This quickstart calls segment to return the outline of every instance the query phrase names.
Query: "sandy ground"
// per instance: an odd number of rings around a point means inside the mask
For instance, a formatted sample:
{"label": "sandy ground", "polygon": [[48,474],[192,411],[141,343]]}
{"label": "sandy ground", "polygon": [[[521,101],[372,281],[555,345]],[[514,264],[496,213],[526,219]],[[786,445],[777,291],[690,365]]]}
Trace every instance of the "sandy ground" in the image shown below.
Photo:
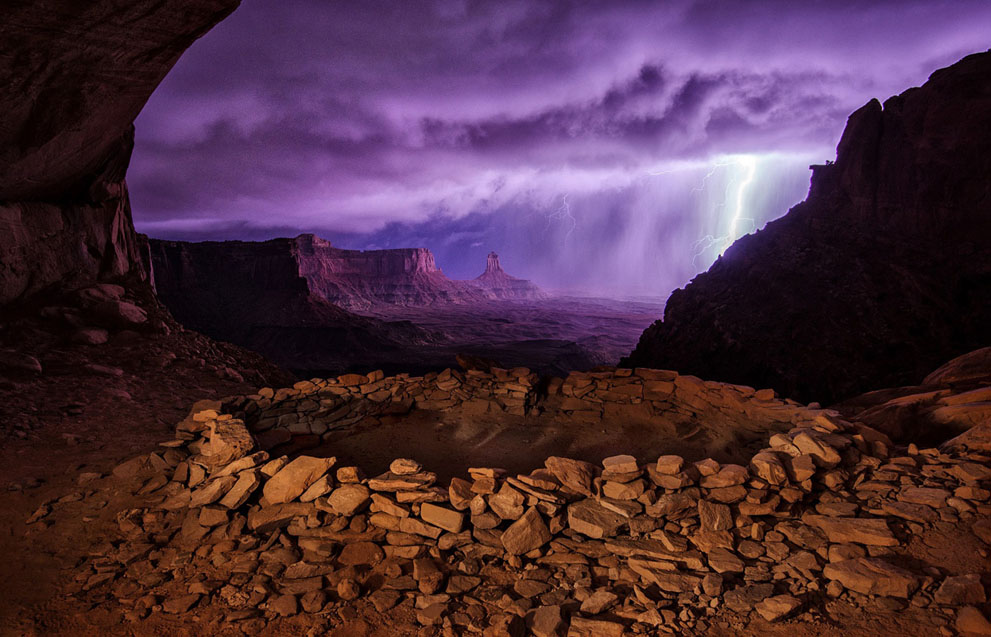
{"label": "sandy ground", "polygon": [[713,457],[721,462],[743,462],[767,442],[767,434],[736,430],[729,427],[701,427],[668,421],[650,423],[619,419],[608,422],[575,421],[559,416],[513,416],[506,414],[473,415],[458,411],[444,412],[413,411],[409,415],[369,419],[331,437],[325,444],[307,451],[310,455],[336,456],[342,464],[355,464],[372,473],[384,472],[395,457],[412,457],[437,473],[442,481],[455,476],[466,477],[468,467],[500,467],[512,473],[524,473],[542,465],[545,458],[556,455],[597,463],[612,455],[631,454],[642,463],[654,461],[659,455],[676,454],[691,460]]}

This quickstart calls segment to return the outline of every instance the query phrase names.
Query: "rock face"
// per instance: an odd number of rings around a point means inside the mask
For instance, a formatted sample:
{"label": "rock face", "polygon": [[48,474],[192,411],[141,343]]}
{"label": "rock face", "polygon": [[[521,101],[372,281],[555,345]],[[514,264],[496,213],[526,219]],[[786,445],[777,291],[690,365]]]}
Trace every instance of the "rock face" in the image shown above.
{"label": "rock face", "polygon": [[310,284],[313,291],[335,305],[352,310],[367,309],[376,305],[428,305],[438,303],[466,303],[484,301],[485,296],[457,281],[452,281],[436,266],[433,254],[425,248],[394,249],[361,251],[336,248],[329,242],[311,234],[304,234],[288,241],[299,266],[299,272]]}
{"label": "rock face", "polygon": [[0,305],[57,284],[80,284],[136,272],[139,278],[143,275],[139,245],[133,229],[124,177],[133,141],[132,122],[156,86],[188,46],[238,6],[237,0],[167,0],[163,2],[98,0],[93,2],[53,5],[19,2],[5,8],[0,27],[0,73],[6,79],[0,89],[0,166],[0,224],[6,229],[0,239]]}
{"label": "rock face", "polygon": [[[315,235],[306,234],[293,238],[254,242],[237,241],[211,242],[149,241],[150,260],[158,296],[180,322],[207,335],[251,348],[292,369],[316,372],[351,369],[356,361],[364,368],[379,366],[396,369],[395,364],[409,364],[415,347],[436,342],[444,337],[424,330],[407,321],[383,320],[358,316],[353,311],[394,309],[398,306],[432,306],[448,304],[483,304],[490,301],[544,297],[533,284],[506,275],[499,269],[495,275],[505,285],[481,288],[470,281],[450,280],[435,264],[432,253],[424,248],[363,251],[339,249]],[[513,288],[513,282],[524,285]]]}
{"label": "rock face", "polygon": [[294,239],[259,242],[206,242],[198,243],[149,241],[156,288],[160,299],[182,324],[215,338],[236,343],[265,354],[277,362],[296,369],[346,368],[348,364],[337,359],[345,353],[352,359],[361,351],[371,361],[401,348],[400,343],[420,342],[427,338],[422,331],[408,324],[388,323],[358,316],[331,304],[318,293],[303,271]]}
{"label": "rock face", "polygon": [[894,440],[904,444],[956,446],[991,449],[991,348],[983,348],[951,360],[926,377],[921,385],[871,392],[836,405],[836,409],[850,419],[859,421],[886,434]]}
{"label": "rock face", "polygon": [[670,296],[663,319],[647,329],[625,365],[671,368],[709,378],[772,388],[797,399],[826,401],[847,397],[874,388],[915,383],[942,361],[986,344],[991,320],[991,213],[991,181],[991,52],[970,55],[952,66],[934,73],[925,85],[879,103],[875,99],[850,116],[833,164],[814,166],[808,199],[758,233],[740,239],[706,272]]}
{"label": "rock face", "polygon": [[545,294],[539,288],[529,281],[513,277],[504,272],[500,264],[498,255],[494,252],[489,252],[487,259],[486,269],[484,273],[468,283],[484,291],[491,298],[506,300],[529,300],[545,298]]}
{"label": "rock face", "polygon": [[[291,239],[277,239],[261,242],[234,241],[189,243],[185,242],[150,240],[152,259],[156,274],[156,285],[163,297],[179,304],[194,278],[198,286],[226,285],[228,278],[284,277],[270,283],[283,287],[287,280],[302,280],[313,294],[336,306],[354,311],[361,311],[386,306],[427,306],[446,303],[465,304],[497,300],[520,300],[544,298],[543,292],[529,282],[509,276],[500,268],[497,255],[490,254],[487,272],[473,281],[452,281],[436,266],[433,254],[425,248],[394,249],[361,251],[336,248],[330,242],[310,234],[303,234]],[[264,265],[261,272],[251,258],[252,252],[266,260],[279,258],[285,271],[271,272]],[[165,273],[181,268],[187,275],[181,283]],[[227,261],[234,258],[242,269],[235,271]],[[223,281],[210,280],[219,276]]]}

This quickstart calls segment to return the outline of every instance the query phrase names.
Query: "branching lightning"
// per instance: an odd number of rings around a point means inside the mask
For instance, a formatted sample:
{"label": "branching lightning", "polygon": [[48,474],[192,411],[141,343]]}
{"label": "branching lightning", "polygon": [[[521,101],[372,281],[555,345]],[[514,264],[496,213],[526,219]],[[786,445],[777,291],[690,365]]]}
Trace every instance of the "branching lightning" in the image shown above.
{"label": "branching lightning", "polygon": [[740,156],[739,165],[744,169],[744,176],[737,186],[732,215],[727,239],[719,254],[722,255],[729,246],[738,238],[737,231],[739,222],[743,220],[748,220],[753,224],[753,219],[746,218],[742,216],[744,204],[744,197],[747,190],[754,180],[756,169],[756,159],[752,156],[748,155]]}
{"label": "branching lightning", "polygon": [[568,201],[568,194],[562,196],[562,203],[560,207],[547,215],[547,225],[545,229],[550,227],[551,223],[557,221],[566,221],[569,225],[565,238],[570,237],[576,228],[577,222],[571,211],[570,205]]}
{"label": "branching lightning", "polygon": [[[732,243],[743,234],[747,234],[756,230],[756,223],[753,218],[744,216],[746,197],[749,188],[756,178],[757,158],[752,155],[734,155],[723,158],[712,164],[697,186],[692,189],[692,193],[701,193],[705,191],[708,182],[720,168],[729,167],[739,168],[743,174],[738,179],[734,179],[727,188],[734,187],[732,195],[728,195],[725,202],[718,205],[716,209],[725,207],[729,208],[728,228],[725,234],[718,235],[706,234],[692,244],[692,265],[698,268],[697,260],[715,246],[718,255],[722,256]],[[665,175],[679,172],[679,168],[666,170],[648,171],[651,176]],[[749,228],[744,233],[739,233],[741,224],[749,223]]]}

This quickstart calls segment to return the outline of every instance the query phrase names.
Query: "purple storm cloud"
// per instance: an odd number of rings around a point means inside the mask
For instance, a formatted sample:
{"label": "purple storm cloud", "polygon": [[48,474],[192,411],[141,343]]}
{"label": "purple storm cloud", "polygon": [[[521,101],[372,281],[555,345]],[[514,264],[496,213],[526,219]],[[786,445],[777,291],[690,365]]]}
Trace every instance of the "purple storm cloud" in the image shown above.
{"label": "purple storm cloud", "polygon": [[289,2],[245,0],[239,9],[189,50],[152,98],[137,121],[137,142],[129,177],[137,228],[156,237],[188,239],[267,238],[313,231],[347,248],[428,246],[452,277],[477,276],[489,250],[499,251],[509,272],[553,288],[665,296],[711,263],[729,241],[784,213],[806,195],[809,163],[831,159],[847,115],[873,97],[883,98],[923,82],[931,71],[988,46],[991,6],[986,0],[918,1],[580,1],[417,2],[296,0]]}

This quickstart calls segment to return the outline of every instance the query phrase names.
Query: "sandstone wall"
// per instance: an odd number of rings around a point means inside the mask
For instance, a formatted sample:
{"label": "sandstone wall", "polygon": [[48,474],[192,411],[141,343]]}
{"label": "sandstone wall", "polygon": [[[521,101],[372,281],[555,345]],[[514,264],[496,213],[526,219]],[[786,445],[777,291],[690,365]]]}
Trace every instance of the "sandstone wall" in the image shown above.
{"label": "sandstone wall", "polygon": [[124,179],[133,139],[132,123],[149,96],[185,49],[198,37],[238,6],[237,0],[100,0],[80,3],[7,3],[0,26],[0,74],[5,78],[0,90],[0,201],[0,306],[52,286],[86,284],[131,273],[143,277]]}
{"label": "sandstone wall", "polygon": [[[260,294],[267,285],[280,288],[298,279],[304,281],[309,292],[338,307],[353,311],[373,310],[378,306],[426,306],[451,303],[458,304],[481,303],[494,300],[529,300],[545,298],[544,294],[531,282],[509,276],[499,268],[497,258],[494,269],[471,281],[450,280],[436,265],[433,254],[428,249],[414,248],[359,251],[336,248],[329,242],[311,234],[303,234],[291,239],[283,238],[259,242],[228,241],[220,242],[183,242],[151,240],[153,263],[160,274],[156,283],[167,305],[179,314],[185,310],[183,297],[200,293],[202,289],[228,285],[246,285],[257,279],[269,282],[258,286]],[[276,271],[267,265],[272,258],[292,265]],[[169,271],[184,273],[184,282],[170,275]],[[199,303],[194,306],[201,310],[210,310],[206,305]],[[252,254],[262,261],[260,265],[254,264]],[[274,276],[283,276],[285,280],[275,281]]]}

